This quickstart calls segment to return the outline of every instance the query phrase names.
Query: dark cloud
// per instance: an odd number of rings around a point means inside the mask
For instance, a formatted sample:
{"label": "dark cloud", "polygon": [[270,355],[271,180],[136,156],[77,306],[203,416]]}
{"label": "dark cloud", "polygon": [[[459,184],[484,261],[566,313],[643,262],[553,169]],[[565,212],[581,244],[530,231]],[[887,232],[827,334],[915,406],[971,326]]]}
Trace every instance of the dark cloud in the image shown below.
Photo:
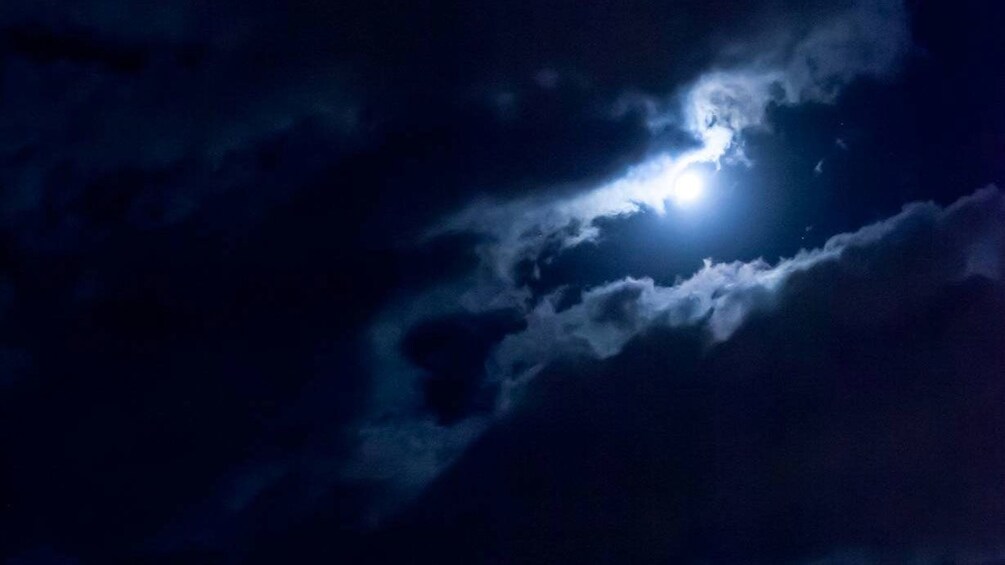
{"label": "dark cloud", "polygon": [[[998,282],[1005,248],[1005,204],[997,189],[987,188],[942,209],[931,203],[910,204],[898,215],[851,233],[834,236],[818,249],[806,251],[772,265],[762,260],[715,264],[709,261],[695,275],[667,288],[647,279],[628,279],[584,291],[581,302],[558,312],[553,302],[562,300],[561,295],[540,301],[526,316],[526,330],[506,334],[485,363],[489,381],[502,388],[497,408],[504,413],[534,395],[532,384],[540,372],[562,359],[583,357],[603,359],[615,356],[640,337],[659,328],[688,328],[710,345],[728,341],[753,318],[786,306],[790,300],[817,307],[822,316],[834,323],[868,328],[887,317],[902,316],[921,307],[944,287],[977,275]],[[484,425],[484,418],[473,418],[460,428],[434,427],[427,417],[415,413],[416,395],[400,384],[421,378],[385,359],[377,376],[378,416],[365,425],[353,464],[353,478],[368,477],[385,482],[389,491],[414,494],[457,456]],[[396,343],[398,332],[414,323],[411,318],[443,299],[434,293],[412,304],[407,314],[399,313],[377,327],[374,344],[379,352]],[[412,467],[415,461],[425,462],[418,468]],[[403,501],[412,495],[400,494]]]}
{"label": "dark cloud", "polygon": [[605,295],[593,305],[592,312],[588,315],[592,322],[603,324],[610,324],[621,327],[632,326],[639,313],[634,311],[638,305],[638,301],[645,289],[644,284],[629,283]]}
{"label": "dark cloud", "polygon": [[[1000,337],[1001,196],[990,189],[950,207],[919,203],[883,222],[906,201],[952,202],[975,187],[1003,180],[1001,77],[985,68],[1001,49],[993,6],[967,0],[947,6],[893,1],[534,2],[519,6],[477,2],[114,2],[103,0],[13,0],[0,11],[0,486],[0,556],[15,562],[408,562],[428,557],[417,545],[439,544],[444,559],[625,561],[655,555],[728,561],[874,554],[866,528],[925,551],[990,555],[997,489],[986,479],[999,470],[992,372],[1002,368],[991,343]],[[668,169],[705,162],[709,199],[693,215],[663,208]]]}
{"label": "dark cloud", "polygon": [[496,311],[482,314],[457,315],[425,321],[410,330],[402,343],[405,355],[413,363],[428,372],[421,385],[426,409],[432,411],[442,423],[447,424],[469,415],[472,410],[493,411],[496,401],[496,392],[493,388],[486,389],[481,381],[484,375],[484,364],[491,348],[505,335],[521,330],[525,324],[518,311]]}
{"label": "dark cloud", "polygon": [[[658,322],[630,338],[619,352],[600,362],[580,353],[567,355],[543,368],[503,421],[477,443],[435,484],[395,531],[376,536],[375,552],[387,547],[388,559],[404,556],[393,549],[422,541],[422,558],[444,562],[804,562],[853,554],[860,563],[913,556],[924,561],[989,558],[1001,551],[997,526],[1005,517],[999,476],[1005,469],[998,404],[1002,395],[1005,295],[997,269],[1005,255],[1002,237],[1003,202],[998,192],[986,191],[945,211],[916,206],[890,222],[834,239],[826,248],[842,250],[835,257],[794,268],[776,288],[774,305],[750,313],[726,339],[709,344],[705,321],[676,327]],[[599,305],[630,296],[645,309],[629,285],[605,295]]]}
{"label": "dark cloud", "polygon": [[36,251],[74,252],[143,230],[193,221],[232,234],[260,221],[265,211],[316,179],[322,168],[340,160],[363,140],[357,129],[358,107],[349,75],[338,57],[307,49],[310,38],[293,33],[295,40],[281,42],[283,24],[296,25],[294,9],[271,12],[264,3],[221,3],[212,9],[193,3],[155,3],[124,9],[105,2],[87,1],[68,4],[13,2],[0,18],[3,112],[0,116],[0,177],[5,187],[0,225],[20,245]]}
{"label": "dark cloud", "polygon": [[[805,103],[832,104],[842,90],[863,77],[886,79],[894,74],[911,48],[906,10],[900,2],[849,2],[827,9],[792,12],[786,27],[766,25],[717,50],[720,66],[699,74],[668,98],[674,106],[669,112],[644,97],[629,106],[639,108],[652,130],[674,129],[691,133],[700,143],[677,153],[661,151],[598,184],[548,187],[516,196],[477,191],[473,203],[429,231],[426,236],[470,232],[486,235],[478,250],[483,265],[473,273],[408,297],[404,303],[390,305],[371,327],[374,385],[372,416],[360,423],[360,455],[346,465],[355,480],[372,474],[395,490],[403,485],[410,493],[451,463],[453,449],[464,445],[484,423],[479,416],[458,429],[431,425],[439,416],[417,410],[425,400],[415,391],[430,381],[416,368],[416,358],[401,359],[400,340],[427,318],[505,308],[527,312],[528,330],[504,337],[487,363],[489,375],[502,385],[501,405],[506,406],[523,381],[555,359],[568,354],[591,353],[601,358],[615,354],[641,331],[658,324],[682,325],[705,322],[713,339],[724,340],[754,312],[770,308],[778,298],[776,291],[792,273],[843,254],[846,244],[832,242],[820,251],[801,254],[774,267],[762,261],[709,265],[690,280],[673,287],[663,287],[647,279],[597,286],[585,292],[582,302],[555,315],[557,298],[547,298],[534,284],[555,258],[585,242],[603,241],[605,230],[627,217],[650,209],[662,214],[675,175],[684,167],[726,159],[728,165],[751,164],[742,147],[747,135],[763,134],[774,111]],[[519,97],[508,91],[505,119],[512,119]],[[547,88],[548,92],[559,84],[551,73]]]}
{"label": "dark cloud", "polygon": [[[62,61],[74,64],[84,64],[93,63],[122,73],[137,72],[148,64],[150,55],[146,50],[125,45],[119,45],[96,38],[67,35],[52,34],[36,27],[25,26],[9,28],[4,32],[5,44],[2,48],[9,55],[18,56],[43,63]],[[198,52],[183,55],[195,65],[198,61]]]}

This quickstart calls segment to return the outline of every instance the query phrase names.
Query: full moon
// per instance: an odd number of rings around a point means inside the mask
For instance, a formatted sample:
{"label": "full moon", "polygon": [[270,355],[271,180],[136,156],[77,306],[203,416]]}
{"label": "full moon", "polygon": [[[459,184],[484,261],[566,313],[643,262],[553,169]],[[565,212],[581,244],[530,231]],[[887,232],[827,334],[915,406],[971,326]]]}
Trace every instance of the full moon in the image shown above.
{"label": "full moon", "polygon": [[671,196],[675,203],[681,206],[686,206],[691,205],[700,200],[704,192],[704,180],[701,174],[696,171],[683,171],[674,182],[673,190]]}

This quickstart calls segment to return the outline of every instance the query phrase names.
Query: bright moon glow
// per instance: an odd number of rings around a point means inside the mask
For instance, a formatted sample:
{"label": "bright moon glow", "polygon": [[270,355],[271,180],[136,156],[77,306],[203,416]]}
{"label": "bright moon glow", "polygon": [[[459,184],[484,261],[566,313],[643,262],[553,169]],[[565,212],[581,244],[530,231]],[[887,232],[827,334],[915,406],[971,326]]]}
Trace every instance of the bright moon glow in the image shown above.
{"label": "bright moon glow", "polygon": [[704,192],[704,180],[698,172],[694,171],[684,171],[675,180],[671,196],[677,205],[687,206],[697,202],[702,196]]}

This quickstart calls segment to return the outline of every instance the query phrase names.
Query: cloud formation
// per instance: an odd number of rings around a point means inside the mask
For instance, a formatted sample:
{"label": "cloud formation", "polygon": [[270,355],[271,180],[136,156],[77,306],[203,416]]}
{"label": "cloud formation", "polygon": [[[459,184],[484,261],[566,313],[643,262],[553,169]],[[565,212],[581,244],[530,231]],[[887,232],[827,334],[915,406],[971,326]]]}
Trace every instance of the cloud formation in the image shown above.
{"label": "cloud formation", "polygon": [[[526,315],[526,329],[506,335],[486,359],[481,390],[497,390],[497,415],[519,407],[540,372],[552,366],[577,359],[604,360],[618,355],[629,344],[655,332],[677,329],[699,336],[704,349],[728,342],[735,332],[756,316],[784,315],[794,305],[831,310],[833,323],[854,327],[870,327],[917,308],[948,286],[976,277],[999,282],[1005,258],[1005,199],[998,189],[990,186],[943,208],[933,203],[913,203],[895,216],[852,232],[831,237],[823,246],[771,264],[765,261],[718,263],[708,262],[694,275],[668,288],[651,280],[630,278],[586,290],[580,303],[561,309],[559,292],[546,297]],[[478,413],[454,426],[436,425],[434,415],[416,410],[419,401],[400,384],[405,375],[397,371],[397,401],[384,397],[382,417],[360,428],[360,449],[349,469],[352,480],[379,479],[389,490],[379,512],[393,512],[413,497],[446,468],[485,430],[494,416]]]}
{"label": "cloud formation", "polygon": [[[985,188],[943,209],[932,203],[908,204],[900,214],[851,233],[833,236],[821,248],[803,252],[772,265],[764,261],[719,263],[706,260],[704,267],[690,278],[670,287],[659,286],[651,279],[627,279],[585,291],[581,303],[557,312],[558,293],[548,296],[527,317],[527,331],[506,336],[490,363],[498,379],[505,382],[522,379],[556,360],[573,355],[585,355],[601,359],[617,355],[628,341],[654,327],[702,326],[711,344],[726,341],[752,314],[772,309],[790,293],[812,293],[816,284],[827,289],[826,277],[846,278],[869,289],[851,289],[868,307],[860,311],[838,311],[837,317],[856,324],[908,305],[913,300],[925,298],[942,286],[976,275],[999,281],[1005,253],[1005,201],[997,188]],[[897,299],[890,304],[879,301],[869,294]]]}
{"label": "cloud formation", "polygon": [[[114,222],[145,229],[174,225],[195,216],[205,204],[229,199],[233,209],[276,198],[263,179],[272,167],[259,161],[261,155],[282,152],[268,145],[313,135],[313,142],[333,148],[324,156],[328,163],[341,157],[344,147],[355,141],[359,106],[348,87],[348,75],[341,62],[288,45],[268,45],[266,38],[280,32],[282,18],[292,26],[293,14],[270,21],[259,19],[260,3],[221,3],[210,10],[196,4],[153,3],[124,9],[102,1],[89,0],[67,4],[14,1],[0,18],[0,78],[5,110],[0,116],[0,159],[3,163],[0,227],[10,229],[26,248],[79,246]],[[264,169],[253,182],[245,176],[255,168]],[[301,169],[318,168],[305,160]]]}
{"label": "cloud formation", "polygon": [[[423,319],[504,310],[524,312],[528,330],[505,337],[492,355],[485,356],[486,380],[469,386],[478,389],[501,390],[503,406],[527,376],[566,354],[578,352],[604,358],[615,354],[636,335],[655,325],[684,326],[706,321],[713,340],[726,340],[751,312],[769,307],[789,275],[843,254],[846,246],[837,238],[817,252],[808,252],[774,266],[765,262],[708,264],[691,278],[671,288],[658,287],[651,279],[631,279],[587,291],[579,305],[557,313],[558,295],[535,302],[525,283],[536,276],[540,265],[567,249],[600,236],[599,219],[631,215],[642,210],[663,211],[678,175],[688,167],[716,165],[723,158],[745,160],[741,138],[748,129],[765,128],[768,106],[833,102],[844,87],[859,77],[884,78],[895,71],[911,45],[906,12],[900,0],[861,0],[798,13],[797,21],[768,21],[760,32],[723,47],[717,63],[661,102],[644,105],[653,135],[670,128],[690,136],[690,143],[674,149],[659,149],[620,176],[598,186],[550,187],[542,192],[506,200],[483,197],[431,227],[426,236],[431,239],[454,233],[476,233],[484,238],[478,248],[481,264],[476,273],[406,299],[405,304],[388,307],[370,329],[374,363],[373,416],[361,425],[361,459],[348,464],[353,477],[365,476],[364,468],[379,469],[383,480],[415,488],[436,475],[475,434],[471,428],[433,426],[437,416],[423,411],[423,390],[435,378],[403,357],[401,344]],[[407,462],[424,461],[421,481]],[[481,430],[485,414],[470,415]],[[521,275],[518,268],[529,265],[529,272]]]}
{"label": "cloud formation", "polygon": [[683,115],[688,128],[708,145],[719,148],[724,153],[721,128],[728,130],[731,145],[743,130],[764,125],[768,104],[831,103],[850,82],[860,77],[884,78],[896,71],[911,45],[906,8],[900,0],[861,0],[841,5],[837,13],[824,16],[807,30],[798,29],[771,30],[754,45],[732,45],[726,51],[724,67],[702,75],[687,90],[684,96]]}
{"label": "cloud formation", "polygon": [[[468,501],[500,513],[482,531],[471,507],[430,536],[396,538],[342,562],[379,562],[379,549],[419,547],[440,534],[482,556],[505,546],[528,549],[512,563],[551,557],[522,543],[587,530],[590,543],[654,534],[643,547],[661,548],[670,520],[690,516],[724,546],[758,538],[754,525],[787,523],[744,493],[770,490],[773,509],[844,508],[855,492],[820,498],[808,484],[869,484],[881,526],[984,500],[969,516],[995,517],[997,466],[998,422],[1001,242],[993,222],[1000,198],[992,189],[948,210],[925,204],[825,247],[822,238],[891,214],[903,202],[932,198],[942,204],[1002,176],[1002,84],[997,74],[978,72],[1002,50],[993,7],[976,1],[948,6],[910,1],[914,38],[931,56],[912,58],[909,71],[887,86],[880,81],[896,71],[909,46],[903,3],[887,0],[683,0],[418,3],[296,0],[124,3],[111,0],[9,0],[0,14],[0,412],[3,416],[6,496],[0,523],[13,559],[100,562],[313,562],[333,555],[409,505],[450,510]],[[713,178],[703,204],[659,216],[678,172],[700,166]],[[739,504],[651,505],[681,477]],[[712,465],[680,468],[665,463],[691,460],[699,444],[726,447]],[[858,555],[854,540],[839,540],[818,555]],[[594,501],[614,522],[589,530]],[[969,486],[925,483],[927,469]],[[790,427],[807,431],[805,445],[776,435]],[[876,461],[916,463],[869,475]],[[952,493],[927,508],[914,493]],[[499,511],[526,503],[529,513]],[[792,523],[814,523],[796,510]],[[821,156],[826,174],[810,173]],[[825,472],[802,472],[803,460]],[[957,119],[963,101],[972,119]]]}
{"label": "cloud formation", "polygon": [[797,563],[979,560],[1001,555],[999,525],[1005,517],[999,478],[1005,467],[1001,446],[1005,319],[1005,196],[989,187],[944,208],[928,203],[911,204],[895,217],[830,239],[826,245],[771,266],[764,263],[708,264],[692,278],[665,289],[645,280],[625,280],[587,292],[581,304],[559,312],[544,306],[532,316],[526,333],[509,336],[495,353],[496,374],[517,375],[507,415],[458,457],[394,529],[374,535],[369,549],[393,562],[404,540],[424,539],[424,558],[451,562],[580,561]]}
{"label": "cloud formation", "polygon": [[597,237],[596,219],[627,215],[646,209],[662,212],[673,189],[674,179],[685,169],[699,163],[717,163],[724,158],[745,160],[741,136],[745,130],[765,127],[768,106],[833,102],[845,86],[861,77],[881,79],[895,73],[911,46],[906,10],[901,0],[858,0],[805,16],[807,21],[767,29],[758,36],[724,47],[719,62],[662,103],[647,102],[643,106],[654,134],[670,128],[686,132],[697,142],[693,149],[661,151],[610,182],[569,194],[549,194],[506,202],[485,199],[472,204],[433,229],[431,235],[458,230],[490,234],[499,242],[484,249],[486,260],[502,278],[510,277],[513,266],[522,260],[536,260],[549,249],[569,247]]}

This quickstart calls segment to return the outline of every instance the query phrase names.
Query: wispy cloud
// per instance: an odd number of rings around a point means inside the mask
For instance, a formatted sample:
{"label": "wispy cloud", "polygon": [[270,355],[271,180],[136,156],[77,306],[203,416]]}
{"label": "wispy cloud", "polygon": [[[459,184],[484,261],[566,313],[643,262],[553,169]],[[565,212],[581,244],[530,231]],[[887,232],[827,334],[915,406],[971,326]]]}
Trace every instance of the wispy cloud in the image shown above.
{"label": "wispy cloud", "polygon": [[646,209],[663,212],[677,176],[690,166],[715,166],[723,159],[745,160],[742,144],[744,131],[765,127],[770,104],[832,103],[847,84],[859,77],[883,77],[895,71],[910,45],[906,12],[900,0],[863,0],[807,18],[806,22],[778,24],[745,43],[724,47],[720,63],[659,101],[651,98],[644,103],[655,136],[663,128],[676,128],[694,139],[689,149],[659,151],[604,184],[588,187],[554,187],[539,194],[506,201],[483,199],[472,203],[428,229],[429,238],[453,232],[473,232],[488,236],[480,247],[481,269],[464,280],[451,282],[386,310],[371,329],[374,364],[374,394],[380,409],[360,425],[358,457],[347,465],[346,474],[354,480],[375,479],[404,499],[445,468],[487,423],[483,415],[452,427],[437,426],[432,415],[417,410],[416,373],[400,355],[400,340],[419,318],[458,311],[482,312],[500,307],[526,311],[527,330],[505,338],[487,362],[487,377],[501,386],[504,406],[538,370],[564,355],[610,356],[650,326],[703,325],[712,341],[727,340],[751,312],[771,308],[793,274],[840,262],[849,250],[869,248],[913,221],[949,222],[963,210],[993,204],[1000,215],[1001,199],[996,191],[985,191],[945,212],[933,205],[915,205],[893,219],[832,240],[824,247],[772,265],[764,262],[709,263],[691,278],[671,287],[660,287],[649,279],[627,279],[587,291],[581,304],[559,312],[551,295],[527,312],[528,291],[514,275],[514,266],[596,238],[600,232],[595,219],[630,215]]}
{"label": "wispy cloud", "polygon": [[533,258],[557,239],[562,248],[595,238],[598,232],[593,223],[598,218],[628,215],[647,208],[662,213],[673,188],[673,181],[681,171],[698,163],[717,163],[725,157],[745,161],[741,136],[746,129],[766,127],[766,113],[770,104],[791,105],[809,102],[832,103],[847,84],[859,77],[881,78],[895,72],[911,45],[906,10],[900,0],[862,0],[830,14],[809,25],[769,29],[749,44],[733,44],[723,51],[722,62],[668,98],[668,103],[649,105],[653,130],[671,127],[684,130],[696,140],[698,147],[681,152],[661,151],[647,161],[631,167],[622,176],[604,184],[560,196],[548,194],[505,202],[486,200],[475,202],[430,230],[431,236],[452,231],[469,231],[491,234],[498,243],[485,249],[486,259],[503,278],[520,259]]}
{"label": "wispy cloud", "polygon": [[[582,302],[564,310],[557,309],[558,293],[547,297],[526,315],[527,329],[504,338],[486,362],[486,379],[499,385],[498,412],[505,413],[521,396],[541,370],[559,360],[571,358],[605,359],[620,353],[628,342],[655,328],[686,328],[703,333],[709,346],[728,341],[752,315],[767,314],[809,301],[824,300],[826,292],[844,292],[846,305],[832,304],[836,317],[851,325],[872,323],[934,294],[941,288],[974,275],[1000,281],[1005,258],[1005,198],[997,188],[988,187],[943,208],[931,202],[908,204],[900,214],[850,233],[833,236],[823,246],[771,264],[765,261],[714,263],[709,259],[696,274],[672,286],[662,286],[647,278],[628,278],[586,290]],[[413,496],[444,469],[490,424],[494,416],[479,415],[454,426],[439,426],[430,415],[423,416],[403,395],[394,402],[386,402],[380,418],[364,423],[359,430],[357,457],[346,466],[347,479],[382,482],[386,489],[373,519],[377,520]],[[409,389],[400,382],[403,373],[395,373],[393,382],[377,375],[377,380],[401,393]]]}

